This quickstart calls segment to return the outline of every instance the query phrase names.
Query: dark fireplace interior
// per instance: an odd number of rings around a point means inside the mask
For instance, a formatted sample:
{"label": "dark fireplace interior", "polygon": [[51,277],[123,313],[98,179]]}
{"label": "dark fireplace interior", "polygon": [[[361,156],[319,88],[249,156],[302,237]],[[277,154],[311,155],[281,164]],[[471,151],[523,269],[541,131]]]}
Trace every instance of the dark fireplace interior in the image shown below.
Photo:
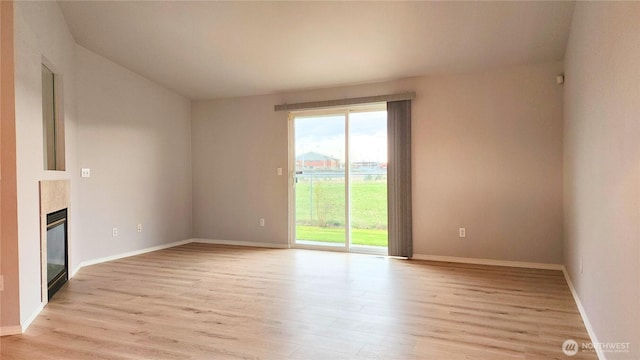
{"label": "dark fireplace interior", "polygon": [[51,299],[56,292],[65,284],[68,279],[68,261],[67,230],[67,210],[65,209],[59,211],[47,214],[47,270],[48,292],[48,298]]}

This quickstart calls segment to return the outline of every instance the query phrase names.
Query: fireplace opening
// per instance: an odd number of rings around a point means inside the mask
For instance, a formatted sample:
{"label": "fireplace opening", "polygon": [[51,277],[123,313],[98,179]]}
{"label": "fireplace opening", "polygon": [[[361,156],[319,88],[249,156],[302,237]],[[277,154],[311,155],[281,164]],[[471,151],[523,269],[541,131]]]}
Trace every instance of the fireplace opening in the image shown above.
{"label": "fireplace opening", "polygon": [[47,214],[47,233],[46,237],[47,247],[47,269],[48,299],[51,299],[56,292],[68,281],[68,256],[67,233],[67,210],[63,209],[49,214]]}

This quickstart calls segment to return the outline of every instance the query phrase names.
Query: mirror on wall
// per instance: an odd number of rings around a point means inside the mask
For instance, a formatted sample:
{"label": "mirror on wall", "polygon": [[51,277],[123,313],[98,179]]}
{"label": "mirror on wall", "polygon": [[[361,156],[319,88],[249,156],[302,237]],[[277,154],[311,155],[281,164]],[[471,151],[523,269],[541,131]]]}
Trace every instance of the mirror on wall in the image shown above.
{"label": "mirror on wall", "polygon": [[57,77],[48,67],[42,64],[42,100],[43,122],[44,167],[45,170],[64,170],[64,128],[62,125],[62,121],[58,107],[59,103],[56,88],[56,83]]}

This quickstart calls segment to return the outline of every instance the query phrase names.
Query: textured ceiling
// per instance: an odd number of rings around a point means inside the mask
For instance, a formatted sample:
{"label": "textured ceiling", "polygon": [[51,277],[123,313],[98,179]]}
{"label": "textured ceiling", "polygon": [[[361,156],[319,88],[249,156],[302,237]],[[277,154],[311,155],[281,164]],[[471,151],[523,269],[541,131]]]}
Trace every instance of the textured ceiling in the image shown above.
{"label": "textured ceiling", "polygon": [[191,99],[206,99],[260,94],[388,80],[435,73],[472,71],[481,69],[559,60],[563,60],[574,3],[561,1],[547,2],[201,2],[171,1],[58,1],[73,35],[79,44],[119,64]]}

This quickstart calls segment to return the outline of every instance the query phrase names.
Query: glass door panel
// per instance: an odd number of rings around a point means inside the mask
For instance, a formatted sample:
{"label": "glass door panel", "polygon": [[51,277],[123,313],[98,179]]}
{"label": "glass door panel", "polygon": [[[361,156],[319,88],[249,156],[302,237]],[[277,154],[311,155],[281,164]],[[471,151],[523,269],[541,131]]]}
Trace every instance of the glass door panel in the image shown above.
{"label": "glass door panel", "polygon": [[349,162],[350,178],[351,243],[352,247],[360,247],[378,249],[387,248],[388,233],[387,228],[387,114],[385,109],[380,111],[353,112],[349,114],[349,145],[350,151]]}
{"label": "glass door panel", "polygon": [[297,116],[293,119],[295,152],[294,156],[295,166],[294,184],[295,210],[295,242],[299,245],[319,245],[339,247],[346,247],[347,241],[345,162],[345,132],[346,118],[345,114],[339,114],[308,116]]}

